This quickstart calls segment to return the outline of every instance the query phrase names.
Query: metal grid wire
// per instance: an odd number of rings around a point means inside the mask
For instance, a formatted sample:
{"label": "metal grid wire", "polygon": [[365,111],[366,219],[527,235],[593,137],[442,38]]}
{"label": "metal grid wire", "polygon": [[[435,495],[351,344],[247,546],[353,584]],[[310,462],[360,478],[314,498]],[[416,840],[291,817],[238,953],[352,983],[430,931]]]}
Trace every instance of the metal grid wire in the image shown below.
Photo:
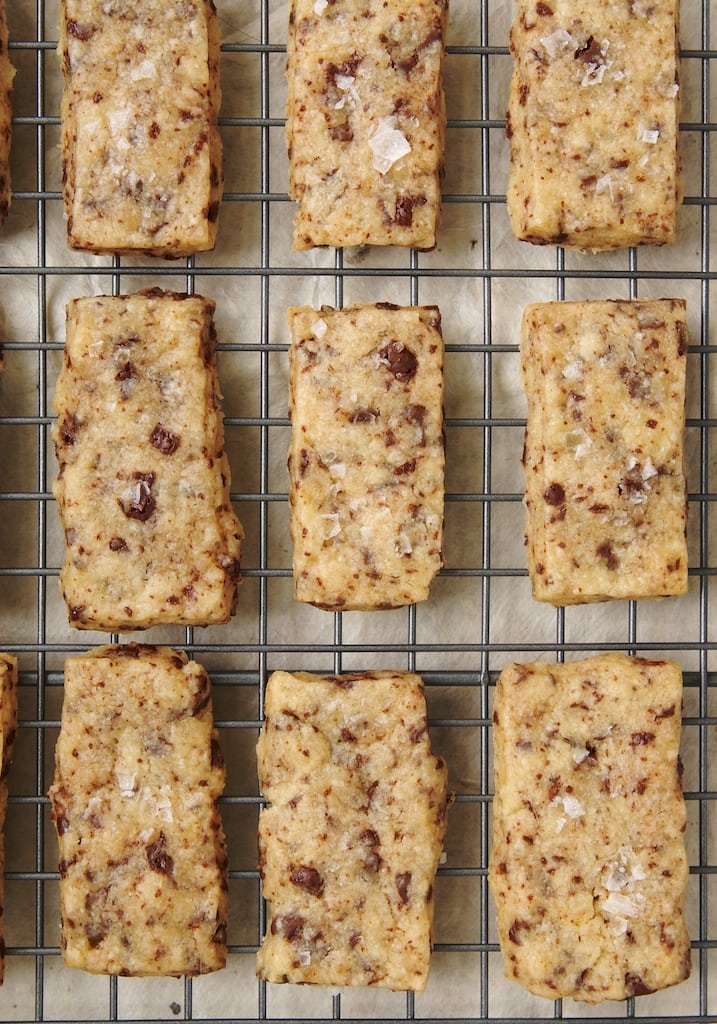
{"label": "metal grid wire", "polygon": [[[280,0],[216,0],[224,33],[222,60],[226,189],[216,253],[173,264],[72,254],[65,247],[60,190],[57,0],[7,0],[12,59],[18,71],[14,93],[13,208],[0,237],[0,304],[4,310],[6,368],[0,392],[0,646],[20,657],[20,722],[6,828],[6,981],[0,996],[1,1020],[248,1019],[498,1020],[638,1018],[705,1022],[717,1015],[717,771],[714,657],[717,541],[712,503],[717,495],[712,434],[716,427],[710,322],[715,276],[711,263],[717,171],[711,160],[714,98],[710,0],[683,0],[683,123],[686,193],[676,248],[593,257],[521,246],[511,240],[505,207],[507,160],[504,111],[510,63],[506,40],[513,0],[452,0],[446,73],[449,120],[444,218],[437,251],[291,253],[283,132],[286,12]],[[62,354],[64,302],[77,294],[121,293],[156,283],[216,298],[227,436],[235,505],[246,528],[243,589],[236,621],[216,630],[151,630],[141,639],[181,646],[209,668],[214,683],[215,713],[230,774],[222,808],[230,849],[230,963],[225,973],[193,981],[96,978],[64,969],[59,952],[57,852],[46,798],[61,705],[63,658],[109,638],[68,629],[56,586],[62,547],[52,493],[52,394]],[[674,991],[597,1009],[533,999],[504,981],[486,880],[492,779],[490,743],[492,689],[498,672],[510,659],[571,658],[610,649],[675,657],[685,669],[684,750],[690,868],[688,915],[693,947],[693,977]],[[255,833],[259,805],[253,753],[267,674],[278,666],[339,672],[357,668],[395,667],[419,671],[427,684],[434,747],[447,758],[456,795],[437,885],[436,951],[426,995],[282,988],[279,993],[253,979],[253,959],[265,922],[255,861]],[[531,604],[524,565],[520,465],[524,412],[517,376],[517,328],[522,303],[534,299],[662,295],[686,296],[690,322],[688,425],[690,594],[649,608],[628,601],[598,609],[553,610]],[[287,528],[286,305],[307,302],[341,304],[359,301],[436,302],[445,314],[447,471],[446,564],[425,606],[371,616],[298,609],[292,599]]]}

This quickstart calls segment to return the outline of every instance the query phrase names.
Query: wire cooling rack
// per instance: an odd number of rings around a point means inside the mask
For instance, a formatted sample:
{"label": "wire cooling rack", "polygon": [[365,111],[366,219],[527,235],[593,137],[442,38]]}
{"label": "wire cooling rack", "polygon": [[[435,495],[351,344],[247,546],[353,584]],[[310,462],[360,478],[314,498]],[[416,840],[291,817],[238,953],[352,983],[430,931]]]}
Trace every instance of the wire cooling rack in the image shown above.
{"label": "wire cooling rack", "polygon": [[[94,257],[67,251],[61,208],[56,0],[7,0],[14,66],[13,209],[0,235],[0,306],[3,310],[6,369],[0,387],[0,643],[20,660],[20,718],[6,827],[6,980],[0,995],[1,1020],[496,1020],[641,1018],[702,1022],[717,1016],[717,775],[715,677],[717,539],[712,505],[717,495],[713,432],[717,426],[710,313],[715,301],[714,241],[717,164],[712,159],[715,95],[710,0],[682,0],[682,138],[686,195],[676,247],[591,256],[519,245],[510,234],[505,206],[508,155],[504,134],[512,0],[452,0],[446,73],[449,124],[444,212],[438,248],[431,254],[377,249],[293,254],[284,141],[285,0],[220,0],[226,189],[216,252],[179,263]],[[237,617],[227,626],[204,630],[161,629],[134,638],[186,648],[213,675],[215,712],[229,773],[222,809],[230,855],[230,959],[225,972],[192,981],[100,978],[65,969],[60,958],[57,853],[47,800],[61,706],[63,658],[110,638],[69,629],[56,582],[63,548],[51,487],[55,470],[50,440],[52,397],[64,340],[64,303],[76,295],[133,291],[148,284],[199,292],[215,299],[233,500],[246,529],[242,592]],[[675,990],[595,1009],[534,998],[504,980],[486,878],[491,808],[491,700],[497,672],[510,660],[567,659],[612,649],[678,659],[686,677],[683,747],[690,869],[687,910],[693,949],[693,978]],[[254,956],[265,922],[256,867],[257,790],[254,753],[267,674],[279,667],[335,672],[384,666],[419,671],[426,679],[434,748],[447,758],[455,797],[437,889],[436,945],[428,991],[423,995],[265,986],[254,979]],[[520,458],[525,412],[518,376],[517,338],[521,306],[536,299],[659,296],[686,297],[691,338],[688,356],[689,595],[674,601],[554,610],[532,603],[525,568]],[[334,614],[298,606],[292,600],[285,458],[288,440],[285,306],[379,300],[440,305],[446,343],[447,563],[425,605],[395,612]]]}

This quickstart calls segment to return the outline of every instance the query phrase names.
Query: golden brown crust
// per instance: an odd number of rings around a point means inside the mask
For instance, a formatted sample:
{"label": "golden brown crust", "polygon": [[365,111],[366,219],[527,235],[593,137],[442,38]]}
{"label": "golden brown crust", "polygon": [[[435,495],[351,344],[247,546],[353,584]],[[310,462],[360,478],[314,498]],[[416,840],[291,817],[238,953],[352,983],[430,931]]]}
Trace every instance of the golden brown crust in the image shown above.
{"label": "golden brown crust", "polygon": [[606,0],[598,4],[588,0],[520,0],[510,36],[514,67],[509,99],[508,132],[511,144],[511,170],[508,191],[508,208],[514,233],[521,240],[600,250],[643,244],[664,244],[675,240],[677,209],[682,198],[678,144],[679,100],[678,0]]}
{"label": "golden brown crust", "polygon": [[97,973],[128,975],[195,975],[217,970],[225,966],[227,913],[226,854],[217,802],[224,786],[225,772],[213,723],[209,680],[203,668],[172,649],[133,645],[100,647],[87,655],[68,659],[65,666],[65,692],[60,735],[57,742],[55,779],[49,794],[59,841],[63,955],[66,965]]}
{"label": "golden brown crust", "polygon": [[17,659],[12,655],[0,652],[0,839],[0,986],[3,982],[5,969],[3,926],[4,898],[4,876],[5,848],[4,829],[8,795],[6,778],[9,770],[17,728],[17,698],[18,666]]}
{"label": "golden brown crust", "polygon": [[56,422],[52,431],[60,468],[54,487],[67,545],[60,581],[72,625],[83,629],[136,630],[167,622],[197,626],[229,620],[236,604],[242,529],[230,502],[230,471],[226,457],[215,354],[214,303],[201,297],[152,290],[130,296],[83,298],[69,303],[65,357],[55,394]]}
{"label": "golden brown crust", "polygon": [[222,193],[222,149],[217,120],[221,98],[219,80],[219,32],[213,0],[195,0],[169,5],[160,0],[145,0],[140,4],[125,0],[62,0],[59,45],[64,81],[62,111],[63,191],[70,247],[104,253],[142,252],[165,257],[177,257],[214,248],[219,206]]}
{"label": "golden brown crust", "polygon": [[529,572],[535,599],[562,605],[617,599],[660,597],[685,593],[688,583],[686,532],[687,497],[683,465],[687,332],[683,299],[541,303],[525,308],[522,331],[522,371],[529,406],[525,450],[526,530]]}
{"label": "golden brown crust", "polygon": [[295,593],[297,599],[328,609],[349,610],[397,607],[426,599],[432,579],[441,567],[444,487],[443,403],[443,348],[438,307],[399,307],[383,303],[334,310],[325,306],[319,313],[308,307],[289,310],[292,341],[290,352],[290,409],[292,436],[289,456],[291,521]]}
{"label": "golden brown crust", "polygon": [[489,881],[497,905],[499,934],[506,974],[534,993],[551,999],[568,997],[591,1003],[649,993],[684,980],[690,974],[690,945],[682,911],[688,871],[684,842],[685,808],[681,790],[679,753],[682,695],[681,671],[677,664],[606,655],[575,663],[512,665],[503,670],[497,687],[494,713],[495,793]]}
{"label": "golden brown crust", "polygon": [[[0,0],[0,224],[4,221],[10,209],[11,201],[10,152],[11,147],[12,89],[15,70],[10,61],[8,45],[8,32],[4,0]],[[2,357],[0,352],[0,370],[2,367]]]}
{"label": "golden brown crust", "polygon": [[295,220],[294,247],[301,250],[321,245],[346,246],[364,244],[411,246],[426,249],[434,247],[439,217],[445,131],[445,111],[442,76],[447,0],[395,0],[390,5],[376,0],[291,0],[289,21],[287,131],[290,167],[289,194],[300,203]]}
{"label": "golden brown crust", "polygon": [[401,990],[423,990],[428,977],[433,911],[433,887],[445,830],[446,768],[431,752],[422,679],[413,674],[386,671],[323,677],[302,673],[275,672],[269,680],[266,697],[266,717],[257,750],[260,787],[270,806],[261,811],[259,829],[260,871],[270,914],[266,934],[257,959],[257,974],[268,981],[336,985],[369,985]]}

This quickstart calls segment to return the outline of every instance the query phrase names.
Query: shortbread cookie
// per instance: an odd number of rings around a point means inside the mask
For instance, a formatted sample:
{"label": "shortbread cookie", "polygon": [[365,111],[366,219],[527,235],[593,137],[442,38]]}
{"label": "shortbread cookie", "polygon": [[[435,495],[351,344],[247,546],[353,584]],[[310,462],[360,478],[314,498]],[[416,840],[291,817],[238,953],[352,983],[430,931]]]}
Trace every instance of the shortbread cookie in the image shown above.
{"label": "shortbread cookie", "polygon": [[257,749],[260,787],[269,805],[261,812],[259,827],[260,870],[269,912],[267,932],[257,958],[257,975],[272,982],[378,986],[399,990],[423,990],[427,979],[431,946],[434,882],[445,830],[446,798],[446,767],[431,751],[422,679],[409,673],[383,672],[322,677],[303,673],[274,672],[269,681],[266,696],[266,718]]}
{"label": "shortbread cookie", "polygon": [[684,842],[685,810],[681,789],[679,751],[682,691],[681,672],[677,664],[608,655],[570,664],[511,665],[503,671],[497,686],[494,715],[495,785],[493,841],[488,879],[498,908],[498,929],[506,974],[535,994],[552,999],[568,997],[591,1003],[645,994],[685,980],[690,972],[690,946],[683,916],[683,900],[688,874]]}
{"label": "shortbread cookie", "polygon": [[0,986],[3,982],[5,966],[4,955],[3,920],[4,896],[4,870],[5,856],[4,829],[8,795],[6,777],[9,769],[17,727],[17,693],[18,671],[17,661],[14,656],[0,652]]}
{"label": "shortbread cookie", "polygon": [[223,449],[223,423],[219,404],[212,302],[200,297],[152,290],[131,296],[84,298],[68,303],[65,358],[55,394],[56,423],[52,432],[60,468],[54,487],[68,547],[60,579],[72,626],[108,630],[136,630],[163,623],[202,625],[227,621],[235,608],[242,529],[231,507],[229,465]]}
{"label": "shortbread cookie", "polygon": [[[8,46],[8,33],[4,0],[0,0],[0,224],[4,221],[9,211],[11,200],[11,187],[10,164],[11,132],[12,104],[11,97],[15,70],[10,61]],[[0,355],[0,368],[3,361]]]}
{"label": "shortbread cookie", "polygon": [[686,489],[683,467],[683,447],[687,335],[684,300],[607,301],[534,304],[525,309],[522,330],[522,369],[528,404],[525,456],[528,567],[535,599],[563,605],[615,599],[648,598],[685,593],[687,588]]}
{"label": "shortbread cookie", "polygon": [[442,74],[448,0],[395,0],[390,5],[377,0],[291,0],[289,20],[287,130],[289,158],[289,195],[300,203],[295,221],[294,248],[302,250],[321,245],[346,246],[363,244],[411,246],[425,250],[435,245],[440,206],[445,126]]}
{"label": "shortbread cookie", "polygon": [[105,253],[143,252],[166,257],[179,257],[214,247],[222,182],[221,142],[217,122],[221,96],[219,80],[220,41],[214,0],[190,0],[180,3],[151,0],[131,4],[124,0],[61,0],[59,47],[64,79],[62,106],[63,191],[69,244],[73,248]]}
{"label": "shortbread cookie", "polygon": [[225,772],[213,723],[209,681],[204,668],[171,649],[133,645],[100,647],[87,655],[68,659],[65,666],[65,692],[54,782],[49,794],[59,841],[63,955],[66,965],[92,972],[120,975],[196,975],[223,968],[226,956],[227,890],[224,838],[217,802],[224,786]]}
{"label": "shortbread cookie", "polygon": [[522,240],[598,250],[606,250],[646,243],[658,245],[675,241],[677,210],[682,198],[678,145],[679,103],[678,0],[576,0],[520,0],[510,39],[514,62],[508,113],[508,134],[511,145],[511,169],[508,190],[508,210],[515,235]]}
{"label": "shortbread cookie", "polygon": [[400,307],[382,303],[336,310],[324,306],[320,312],[304,307],[290,310],[290,409],[292,436],[289,456],[291,520],[295,598],[327,609],[348,610],[397,607],[426,599],[432,578],[442,565],[442,528],[444,495],[443,398],[443,348],[438,307]]}

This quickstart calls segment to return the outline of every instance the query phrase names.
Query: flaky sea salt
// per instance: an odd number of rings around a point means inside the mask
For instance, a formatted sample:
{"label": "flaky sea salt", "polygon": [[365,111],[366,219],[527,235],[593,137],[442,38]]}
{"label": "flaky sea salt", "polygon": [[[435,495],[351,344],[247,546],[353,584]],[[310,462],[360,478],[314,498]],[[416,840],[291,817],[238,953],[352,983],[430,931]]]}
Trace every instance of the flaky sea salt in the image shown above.
{"label": "flaky sea salt", "polygon": [[396,127],[396,118],[392,116],[380,121],[373,136],[369,138],[368,144],[373,154],[372,165],[379,173],[384,174],[399,160],[411,151],[411,147],[407,139]]}
{"label": "flaky sea salt", "polygon": [[575,38],[565,29],[561,28],[546,36],[541,38],[541,42],[552,59],[570,50],[574,50],[577,44]]}

